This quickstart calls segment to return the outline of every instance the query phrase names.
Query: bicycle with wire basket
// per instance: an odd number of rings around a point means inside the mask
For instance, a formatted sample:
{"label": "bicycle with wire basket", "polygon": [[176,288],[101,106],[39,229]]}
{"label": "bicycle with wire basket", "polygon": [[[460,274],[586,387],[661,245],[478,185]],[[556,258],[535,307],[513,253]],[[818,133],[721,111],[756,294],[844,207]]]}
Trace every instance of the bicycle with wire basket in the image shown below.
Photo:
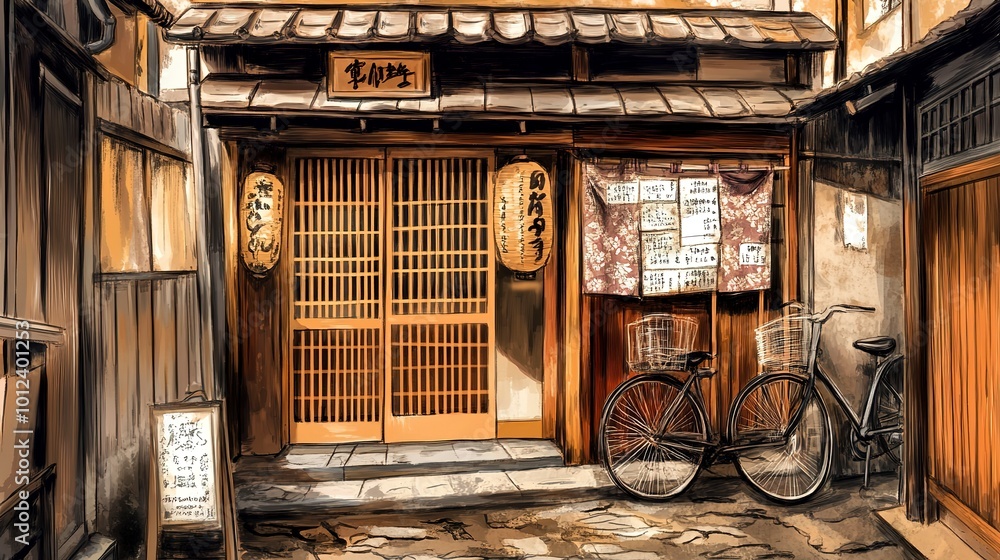
{"label": "bicycle with wire basket", "polygon": [[[628,326],[627,362],[632,370],[640,373],[618,386],[606,400],[600,423],[600,451],[605,468],[618,488],[639,499],[670,499],[690,486],[702,468],[726,457],[734,462],[740,476],[753,488],[774,502],[789,504],[804,502],[819,493],[830,474],[833,457],[834,437],[829,411],[816,385],[825,386],[850,423],[853,458],[865,461],[865,487],[873,459],[884,455],[899,465],[902,440],[902,355],[895,352],[895,340],[885,336],[854,341],[854,347],[878,359],[861,410],[856,412],[843,392],[817,361],[823,325],[837,313],[875,312],[874,308],[837,304],[818,314],[808,314],[800,304],[786,304],[786,314],[755,329],[758,357],[764,371],[742,388],[729,410],[726,433],[721,437],[714,433],[707,414],[699,380],[714,375],[716,370],[700,366],[713,355],[692,349],[697,329],[696,320],[667,314],[651,314]],[[687,373],[684,381],[673,373]]]}

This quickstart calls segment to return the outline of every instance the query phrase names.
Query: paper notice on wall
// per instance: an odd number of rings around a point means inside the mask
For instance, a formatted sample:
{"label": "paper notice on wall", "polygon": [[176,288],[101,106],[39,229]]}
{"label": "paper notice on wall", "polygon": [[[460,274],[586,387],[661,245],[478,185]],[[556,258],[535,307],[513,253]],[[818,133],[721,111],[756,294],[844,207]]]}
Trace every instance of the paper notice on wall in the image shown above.
{"label": "paper notice on wall", "polygon": [[647,241],[647,233],[643,234],[643,265],[645,269],[662,270],[673,270],[697,268],[717,267],[719,263],[719,246],[715,244],[707,244],[692,246],[683,246],[675,242],[671,245],[667,245],[657,234],[648,234],[654,238]]}
{"label": "paper notice on wall", "polygon": [[641,213],[640,227],[642,231],[652,231],[675,230],[679,229],[679,209],[677,203],[668,203],[646,202],[642,204]]}
{"label": "paper notice on wall", "polygon": [[766,266],[768,263],[768,245],[761,243],[741,243],[739,247],[739,266],[743,267],[750,266],[756,267],[759,266]]}
{"label": "paper notice on wall", "polygon": [[643,270],[642,293],[643,296],[675,294],[680,293],[680,279],[681,271],[675,270]]}
{"label": "paper notice on wall", "polygon": [[639,180],[627,181],[611,182],[607,184],[606,191],[606,200],[607,204],[634,204],[639,202]]}
{"label": "paper notice on wall", "polygon": [[868,220],[867,195],[845,191],[842,198],[843,214],[843,236],[845,248],[852,248],[858,250],[867,250]]}
{"label": "paper notice on wall", "polygon": [[681,241],[682,245],[696,245],[708,243],[718,243],[721,239],[721,225],[719,203],[718,178],[682,178],[679,182],[680,216]]}
{"label": "paper notice on wall", "polygon": [[676,202],[678,182],[676,179],[639,180],[640,196],[641,201],[646,202]]}
{"label": "paper notice on wall", "polygon": [[716,290],[718,279],[718,269],[715,267],[712,268],[692,269],[680,270],[680,289],[681,293],[712,291]]}
{"label": "paper notice on wall", "polygon": [[674,256],[680,247],[679,239],[677,232],[671,231],[651,233],[643,233],[641,237],[641,244],[643,269],[658,270],[672,268],[671,263]]}

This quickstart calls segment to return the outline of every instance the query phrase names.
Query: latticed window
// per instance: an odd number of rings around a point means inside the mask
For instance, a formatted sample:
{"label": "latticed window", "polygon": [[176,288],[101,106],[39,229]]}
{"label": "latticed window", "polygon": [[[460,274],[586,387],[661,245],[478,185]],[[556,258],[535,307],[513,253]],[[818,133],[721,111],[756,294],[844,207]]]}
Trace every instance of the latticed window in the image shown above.
{"label": "latticed window", "polygon": [[924,164],[946,159],[1000,140],[1000,70],[973,80],[921,109],[921,159]]}

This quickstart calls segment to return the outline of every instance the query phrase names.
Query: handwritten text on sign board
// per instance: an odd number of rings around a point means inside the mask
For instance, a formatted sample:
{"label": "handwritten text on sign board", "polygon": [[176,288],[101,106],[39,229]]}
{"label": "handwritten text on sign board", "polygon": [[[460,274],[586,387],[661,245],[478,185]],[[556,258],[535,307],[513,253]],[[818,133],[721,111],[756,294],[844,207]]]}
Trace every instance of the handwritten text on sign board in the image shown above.
{"label": "handwritten text on sign board", "polygon": [[767,265],[767,245],[760,243],[741,243],[739,250],[739,266],[763,266]]}
{"label": "handwritten text on sign board", "polygon": [[211,411],[189,411],[164,414],[157,431],[158,455],[157,459],[159,492],[161,497],[162,523],[167,524],[177,524],[203,522],[216,522],[219,518],[217,494],[213,420]]}
{"label": "handwritten text on sign board", "polygon": [[639,202],[639,181],[627,181],[623,182],[612,182],[607,185],[606,198],[608,204],[634,204]]}
{"label": "handwritten text on sign board", "polygon": [[666,203],[646,202],[642,204],[641,211],[640,229],[645,232],[650,231],[675,230],[679,228],[679,213],[677,203]]}
{"label": "handwritten text on sign board", "polygon": [[675,179],[664,179],[660,180],[639,180],[640,198],[643,202],[676,202],[678,181]]}
{"label": "handwritten text on sign board", "polygon": [[663,246],[655,241],[651,244],[646,241],[649,234],[643,234],[643,268],[652,270],[671,269],[684,269],[714,267],[719,265],[719,246],[714,244],[708,244],[689,246],[682,246],[678,244],[671,246]]}
{"label": "handwritten text on sign board", "polygon": [[681,178],[680,183],[680,210],[682,245],[694,245],[708,243],[719,243],[721,239],[721,225],[719,201],[718,178]]}

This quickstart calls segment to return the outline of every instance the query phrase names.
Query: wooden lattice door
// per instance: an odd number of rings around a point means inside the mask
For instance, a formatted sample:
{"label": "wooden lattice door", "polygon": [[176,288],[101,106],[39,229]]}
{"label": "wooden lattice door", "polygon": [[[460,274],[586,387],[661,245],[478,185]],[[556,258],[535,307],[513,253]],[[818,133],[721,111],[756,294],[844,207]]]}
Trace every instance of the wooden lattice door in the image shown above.
{"label": "wooden lattice door", "polygon": [[291,215],[292,289],[290,376],[291,440],[299,443],[376,440],[382,437],[383,337],[383,276],[384,242],[383,235],[384,161],[381,150],[364,153],[356,150],[343,157],[305,157],[294,160],[295,186]]}
{"label": "wooden lattice door", "polygon": [[496,436],[494,313],[495,271],[490,212],[493,165],[492,155],[480,152],[450,153],[432,157],[403,153],[391,153],[386,223],[387,227],[386,360],[385,441],[422,441],[456,439],[488,439]]}

